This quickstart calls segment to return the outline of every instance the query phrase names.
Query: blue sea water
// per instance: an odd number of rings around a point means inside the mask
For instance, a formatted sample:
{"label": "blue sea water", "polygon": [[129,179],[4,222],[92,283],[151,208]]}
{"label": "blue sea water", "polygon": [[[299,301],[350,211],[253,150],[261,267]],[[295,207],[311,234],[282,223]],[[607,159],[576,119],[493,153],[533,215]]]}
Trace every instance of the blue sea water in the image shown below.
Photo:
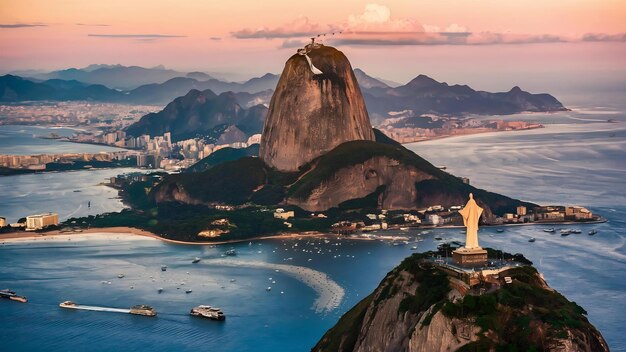
{"label": "blue sea water", "polygon": [[62,140],[42,138],[54,133],[62,137],[69,137],[78,131],[72,128],[58,127],[30,126],[12,125],[0,125],[0,154],[7,155],[25,155],[48,154],[75,153],[94,153],[112,151],[120,151],[124,149],[108,146],[66,142]]}
{"label": "blue sea water", "polygon": [[[41,350],[50,351],[82,350],[103,351],[136,350],[181,351],[217,348],[223,351],[307,351],[341,315],[374,289],[386,273],[412,252],[409,246],[394,246],[377,241],[272,240],[216,247],[176,245],[153,240],[116,236],[104,239],[25,242],[0,245],[0,287],[12,288],[31,300],[26,304],[0,300],[0,350],[23,351]],[[564,237],[543,232],[541,226],[508,227],[502,234],[491,228],[480,228],[480,245],[522,253],[532,260],[551,286],[587,310],[589,319],[603,333],[612,351],[626,351],[626,337],[622,332],[626,322],[626,186],[626,123],[622,109],[610,114],[593,110],[549,115],[531,115],[526,118],[545,123],[547,127],[535,130],[466,136],[413,144],[408,147],[437,165],[445,165],[453,174],[469,177],[472,185],[542,204],[581,204],[606,217],[608,223],[577,226],[584,234]],[[306,280],[258,263],[291,265],[296,268],[305,267],[326,274],[346,291],[339,307],[318,312],[313,308],[318,294]],[[124,308],[139,303],[150,304],[158,310],[158,317],[150,318],[114,313],[64,310],[57,306],[66,299],[85,304]],[[228,317],[224,323],[201,320],[187,315],[190,308],[201,303],[220,306]],[[434,249],[438,242],[433,237],[440,236],[447,240],[464,240],[458,229],[440,229],[421,236],[424,240],[417,243],[419,251]],[[89,171],[67,173],[67,183],[56,186],[59,192],[64,188],[71,191]],[[235,267],[219,264],[222,253],[233,246],[239,254],[231,260],[244,265]],[[36,198],[24,197],[23,207],[32,211],[40,209]],[[66,201],[68,209],[84,203],[84,199],[71,197]],[[11,190],[18,182],[0,178],[0,187]],[[190,263],[196,255],[204,260],[197,264]],[[106,198],[109,194],[93,194],[90,198]],[[418,231],[409,231],[408,236],[418,239]],[[592,228],[599,232],[594,236],[585,235]],[[169,265],[166,273],[159,270],[162,264]],[[609,118],[617,119],[617,123],[605,122]],[[536,237],[536,243],[527,242],[530,237]],[[99,186],[93,181],[87,189]],[[0,205],[0,213],[8,210]],[[193,293],[183,293],[188,287]]]}

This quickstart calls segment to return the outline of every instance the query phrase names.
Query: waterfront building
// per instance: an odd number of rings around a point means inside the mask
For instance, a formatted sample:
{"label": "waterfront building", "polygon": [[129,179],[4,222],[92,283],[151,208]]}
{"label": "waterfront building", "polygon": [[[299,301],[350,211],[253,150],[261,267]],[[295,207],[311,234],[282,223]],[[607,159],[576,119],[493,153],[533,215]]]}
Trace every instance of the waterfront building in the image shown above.
{"label": "waterfront building", "polygon": [[48,213],[46,214],[31,215],[26,217],[26,231],[32,231],[42,229],[49,226],[59,225],[59,219],[57,213]]}
{"label": "waterfront building", "polygon": [[525,216],[527,213],[527,208],[524,206],[520,206],[522,205],[518,206],[516,210],[516,214],[519,216]]}
{"label": "waterfront building", "polygon": [[2,217],[0,217],[0,227],[4,227],[7,226],[6,218]]}
{"label": "waterfront building", "polygon": [[429,214],[427,220],[428,218],[428,223],[429,223],[436,226],[437,225],[441,222],[441,218],[439,215],[435,214]]}
{"label": "waterfront building", "polygon": [[593,214],[587,209],[583,207],[579,206],[569,206],[565,208],[565,218],[569,219],[578,220],[589,219],[593,219]]}

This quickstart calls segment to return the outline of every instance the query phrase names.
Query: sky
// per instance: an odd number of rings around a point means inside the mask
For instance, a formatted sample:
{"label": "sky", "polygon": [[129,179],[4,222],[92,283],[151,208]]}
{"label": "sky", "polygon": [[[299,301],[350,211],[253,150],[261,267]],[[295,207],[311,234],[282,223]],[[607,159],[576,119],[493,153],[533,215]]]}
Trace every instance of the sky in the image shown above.
{"label": "sky", "polygon": [[372,75],[403,83],[421,73],[453,83],[472,83],[480,89],[505,89],[520,81],[534,88],[533,81],[537,81],[537,90],[556,75],[578,73],[582,83],[589,77],[620,82],[616,77],[626,76],[626,0],[402,0],[392,1],[318,0],[314,2],[298,2],[283,0],[200,1],[196,0],[118,0],[96,1],[72,0],[0,0],[0,72],[30,69],[50,70],[99,64],[120,64],[150,67],[162,64],[169,68],[187,71],[198,70],[233,79],[244,79],[267,72],[280,73],[285,61],[311,36],[328,33],[318,39],[343,51],[355,67],[360,67]]}

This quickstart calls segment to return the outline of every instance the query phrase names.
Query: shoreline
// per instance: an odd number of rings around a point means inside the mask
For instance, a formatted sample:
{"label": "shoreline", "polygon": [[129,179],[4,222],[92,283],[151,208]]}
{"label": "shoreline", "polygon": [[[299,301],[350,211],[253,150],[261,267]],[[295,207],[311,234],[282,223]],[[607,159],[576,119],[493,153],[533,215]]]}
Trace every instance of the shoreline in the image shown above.
{"label": "shoreline", "polygon": [[524,128],[505,130],[500,130],[494,129],[486,130],[472,131],[466,130],[470,133],[449,134],[430,137],[425,137],[421,139],[399,143],[403,145],[431,141],[444,139],[449,138],[474,135],[489,133],[497,133],[525,131],[546,128],[545,125],[540,125],[540,126]]}
{"label": "shoreline", "polygon": [[141,236],[163,241],[168,243],[184,245],[220,245],[271,239],[293,239],[335,236],[332,234],[326,234],[319,232],[287,233],[283,233],[275,235],[260,236],[243,239],[237,239],[208,242],[193,242],[170,239],[163,237],[148,231],[132,227],[104,227],[102,228],[92,228],[80,231],[66,231],[56,230],[44,232],[12,232],[4,234],[0,234],[0,243],[15,242],[22,240],[45,238],[54,238],[60,236],[76,236],[96,234],[117,234],[135,236]]}
{"label": "shoreline", "polygon": [[[243,239],[236,239],[208,242],[209,241],[195,242],[178,240],[166,238],[145,230],[132,227],[105,227],[101,228],[92,228],[79,231],[69,231],[55,230],[43,232],[11,232],[0,235],[0,243],[6,243],[17,242],[21,240],[30,240],[42,238],[54,238],[60,236],[76,236],[96,234],[116,234],[146,237],[173,244],[186,245],[221,245],[263,240],[278,239],[327,238],[340,238],[354,240],[374,240],[370,238],[358,236],[354,237],[332,233],[325,233],[314,231],[309,231],[300,233],[292,232],[281,233],[274,235],[259,236]],[[489,225],[480,226],[483,228],[494,228],[520,226],[548,226],[597,224],[607,222],[607,219],[603,218],[598,220],[586,222],[556,222]],[[412,230],[422,229],[426,230],[447,229],[455,229],[464,228],[464,226],[458,225],[452,225],[448,226],[400,226],[407,227]],[[386,230],[377,230],[372,232],[381,232],[386,233],[390,231],[400,231],[400,233],[394,235],[390,234],[391,237],[404,235],[405,231],[400,230],[400,227],[394,227]],[[372,233],[368,231],[361,234],[365,234]]]}

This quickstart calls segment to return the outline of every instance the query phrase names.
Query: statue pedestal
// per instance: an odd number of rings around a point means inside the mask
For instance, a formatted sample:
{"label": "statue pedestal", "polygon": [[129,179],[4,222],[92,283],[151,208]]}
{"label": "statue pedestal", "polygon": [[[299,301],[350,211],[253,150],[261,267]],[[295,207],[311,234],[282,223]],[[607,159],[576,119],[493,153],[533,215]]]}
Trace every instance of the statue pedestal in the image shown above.
{"label": "statue pedestal", "polygon": [[473,265],[477,264],[478,265],[486,264],[487,260],[487,251],[479,247],[477,248],[468,249],[466,248],[460,248],[452,252],[454,262],[458,264],[463,265],[469,264]]}

